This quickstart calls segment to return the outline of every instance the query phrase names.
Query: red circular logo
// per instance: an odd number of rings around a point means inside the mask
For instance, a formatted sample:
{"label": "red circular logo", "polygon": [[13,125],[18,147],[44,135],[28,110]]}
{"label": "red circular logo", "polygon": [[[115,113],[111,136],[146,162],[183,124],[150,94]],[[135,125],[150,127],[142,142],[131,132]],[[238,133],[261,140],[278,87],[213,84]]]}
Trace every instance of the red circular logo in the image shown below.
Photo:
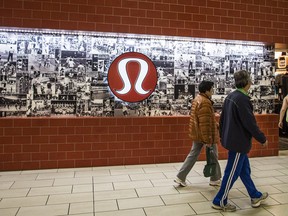
{"label": "red circular logo", "polygon": [[121,55],[116,58],[112,63],[109,69],[108,74],[108,84],[111,90],[115,96],[124,101],[129,102],[137,102],[142,101],[150,96],[155,89],[157,82],[157,73],[156,68],[152,61],[148,57],[143,54],[135,52],[129,52]]}

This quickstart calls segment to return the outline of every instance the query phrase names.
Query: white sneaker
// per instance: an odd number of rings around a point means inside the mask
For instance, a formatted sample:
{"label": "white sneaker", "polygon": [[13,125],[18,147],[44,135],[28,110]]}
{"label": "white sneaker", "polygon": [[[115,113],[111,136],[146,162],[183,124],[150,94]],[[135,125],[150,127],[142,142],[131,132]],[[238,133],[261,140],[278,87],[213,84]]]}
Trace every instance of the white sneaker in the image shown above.
{"label": "white sneaker", "polygon": [[264,192],[260,198],[255,198],[251,199],[251,204],[253,208],[256,208],[260,206],[262,202],[266,200],[268,197],[269,196],[267,192]]}
{"label": "white sneaker", "polygon": [[221,186],[221,180],[216,180],[218,181],[210,181],[209,185],[212,186]]}
{"label": "white sneaker", "polygon": [[173,181],[183,187],[186,187],[187,185],[187,183],[186,182],[182,180],[177,177],[175,177],[177,178]]}
{"label": "white sneaker", "polygon": [[233,204],[228,203],[224,206],[223,207],[216,205],[212,203],[212,208],[217,210],[221,210],[227,212],[232,212],[236,211],[236,206],[232,205]]}

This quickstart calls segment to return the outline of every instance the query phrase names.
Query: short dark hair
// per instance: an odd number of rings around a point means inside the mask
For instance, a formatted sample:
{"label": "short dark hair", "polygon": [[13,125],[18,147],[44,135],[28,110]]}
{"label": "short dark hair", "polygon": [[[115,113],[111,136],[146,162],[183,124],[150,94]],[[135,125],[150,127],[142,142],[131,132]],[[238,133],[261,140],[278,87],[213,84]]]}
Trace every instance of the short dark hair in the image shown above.
{"label": "short dark hair", "polygon": [[206,91],[210,91],[214,84],[214,82],[205,80],[203,80],[199,85],[199,87],[198,88],[200,93],[205,93]]}
{"label": "short dark hair", "polygon": [[235,71],[234,76],[235,84],[236,88],[244,88],[250,81],[251,83],[251,79],[249,73],[245,70],[241,70],[236,72]]}

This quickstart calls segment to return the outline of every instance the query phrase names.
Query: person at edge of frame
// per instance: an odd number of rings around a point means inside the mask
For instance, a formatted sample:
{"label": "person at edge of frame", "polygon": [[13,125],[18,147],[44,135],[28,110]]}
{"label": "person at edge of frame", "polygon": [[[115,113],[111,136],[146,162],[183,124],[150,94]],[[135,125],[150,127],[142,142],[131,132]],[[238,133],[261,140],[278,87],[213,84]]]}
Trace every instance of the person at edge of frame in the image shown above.
{"label": "person at edge of frame", "polygon": [[230,190],[233,186],[234,182],[240,177],[243,183],[246,188],[251,199],[251,206],[255,208],[259,207],[263,201],[264,201],[269,197],[267,192],[262,193],[257,190],[251,177],[251,171],[248,154],[252,146],[252,136],[265,148],[268,144],[267,139],[263,132],[259,129],[253,111],[253,107],[248,95],[248,91],[252,83],[249,73],[243,69],[234,73],[234,80],[237,89],[228,95],[225,99],[220,117],[219,123],[220,141],[223,147],[228,150],[228,158],[221,185],[219,190],[212,202],[212,208],[219,210],[227,211],[231,212],[236,211],[236,207],[228,202],[228,195]]}
{"label": "person at edge of frame", "polygon": [[286,95],[283,100],[283,101],[280,112],[278,127],[282,129],[283,129],[283,119],[285,115],[286,112],[286,123],[288,119],[287,113],[288,115],[287,111],[288,107],[288,95]]}

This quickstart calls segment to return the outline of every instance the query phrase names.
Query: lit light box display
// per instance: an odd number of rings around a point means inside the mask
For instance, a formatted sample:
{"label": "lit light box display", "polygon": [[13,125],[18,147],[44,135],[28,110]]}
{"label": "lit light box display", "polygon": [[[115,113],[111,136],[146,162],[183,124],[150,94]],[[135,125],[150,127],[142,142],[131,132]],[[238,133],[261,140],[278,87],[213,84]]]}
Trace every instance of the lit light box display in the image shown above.
{"label": "lit light box display", "polygon": [[[97,116],[102,117],[125,116],[163,116],[188,115],[193,97],[198,93],[198,84],[205,79],[212,80],[215,84],[215,94],[212,98],[215,102],[215,109],[220,111],[225,97],[230,92],[234,90],[233,81],[234,72],[242,69],[250,71],[253,83],[250,91],[255,113],[272,113],[275,95],[274,62],[274,47],[257,42],[216,40],[195,38],[152,36],[86,32],[72,32],[47,30],[15,29],[0,29],[0,117],[53,116]],[[114,96],[108,85],[107,76],[109,68],[114,59],[125,52],[138,52],[147,56],[155,65],[157,72],[157,82],[155,90],[148,98],[140,102],[133,103],[125,102]]]}

